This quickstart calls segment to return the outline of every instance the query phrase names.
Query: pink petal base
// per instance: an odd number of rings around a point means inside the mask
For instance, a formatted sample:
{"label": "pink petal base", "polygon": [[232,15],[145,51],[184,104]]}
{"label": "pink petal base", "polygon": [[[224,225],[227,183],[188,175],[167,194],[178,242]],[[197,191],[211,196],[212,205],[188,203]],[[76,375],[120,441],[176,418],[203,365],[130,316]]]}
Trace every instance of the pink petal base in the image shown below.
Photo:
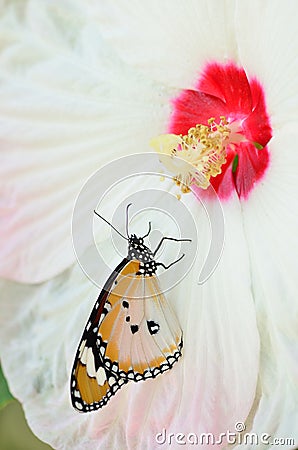
{"label": "pink petal base", "polygon": [[[222,167],[222,173],[212,180],[212,184],[221,199],[229,199],[234,189],[240,198],[246,199],[254,187],[264,176],[269,165],[269,151],[267,145],[273,135],[266,109],[264,90],[261,85],[255,78],[249,81],[243,68],[239,68],[233,62],[223,65],[216,63],[208,64],[198,82],[195,90],[184,90],[173,102],[174,109],[169,128],[169,133],[186,134],[189,128],[199,123],[207,124],[209,118],[214,117],[218,123],[221,116],[225,116],[229,123],[237,127],[237,131],[243,140],[227,146],[227,162]],[[238,157],[238,164],[236,169],[232,171],[233,162],[237,153]],[[261,150],[257,149],[254,143],[260,144],[263,148]]]}

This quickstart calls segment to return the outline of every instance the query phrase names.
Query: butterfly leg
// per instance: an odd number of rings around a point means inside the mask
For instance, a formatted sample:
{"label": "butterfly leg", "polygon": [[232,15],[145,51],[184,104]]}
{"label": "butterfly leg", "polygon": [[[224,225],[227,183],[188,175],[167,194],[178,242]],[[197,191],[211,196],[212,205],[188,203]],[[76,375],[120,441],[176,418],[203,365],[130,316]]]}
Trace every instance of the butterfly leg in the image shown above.
{"label": "butterfly leg", "polygon": [[160,248],[164,240],[169,240],[177,242],[191,242],[191,239],[179,239],[168,237],[163,237],[159,243],[157,247],[153,253],[153,255],[154,257]]}
{"label": "butterfly leg", "polygon": [[182,254],[178,259],[171,263],[167,266],[164,264],[160,262],[158,262],[157,261],[156,266],[161,266],[165,268],[165,269],[169,269],[172,266],[180,261],[185,255],[186,254]]}

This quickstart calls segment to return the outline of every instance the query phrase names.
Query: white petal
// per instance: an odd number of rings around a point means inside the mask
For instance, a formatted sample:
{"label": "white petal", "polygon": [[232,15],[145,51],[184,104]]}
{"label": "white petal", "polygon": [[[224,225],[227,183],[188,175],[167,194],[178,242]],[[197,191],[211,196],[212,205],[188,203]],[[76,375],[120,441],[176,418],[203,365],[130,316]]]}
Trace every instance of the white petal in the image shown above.
{"label": "white petal", "polygon": [[[245,420],[253,402],[258,372],[259,347],[246,246],[241,227],[241,213],[237,202],[226,209],[226,242],[223,257],[213,276],[202,286],[197,285],[199,268],[205,258],[209,243],[209,223],[204,214],[204,209],[189,195],[186,200],[198,224],[200,250],[198,260],[191,272],[177,288],[167,294],[184,330],[184,353],[182,358],[169,373],[143,383],[132,383],[122,388],[104,409],[87,416],[78,414],[71,408],[69,394],[69,376],[77,345],[90,311],[97,296],[97,291],[77,267],[38,287],[31,287],[7,282],[3,284],[0,309],[1,358],[12,392],[22,401],[30,426],[38,436],[56,448],[90,449],[111,448],[156,448],[155,437],[165,426],[169,432],[197,433],[209,431],[218,434],[232,428],[236,420]],[[22,309],[18,308],[22,298]]]}
{"label": "white petal", "polygon": [[298,91],[297,81],[298,73],[298,63],[297,52],[298,38],[296,30],[297,26],[298,3],[287,0],[281,5],[278,0],[272,0],[262,1],[254,0],[247,3],[238,1],[235,16],[236,39],[239,53],[239,59],[250,75],[255,76],[264,84],[266,97],[274,128],[279,127],[284,123],[291,121],[297,117]]}
{"label": "white petal", "polygon": [[[179,313],[187,319],[185,342],[192,341],[192,347],[185,347],[184,394],[181,400],[181,408],[187,410],[187,404],[194,402],[188,414],[182,413],[180,418],[175,420],[177,433],[181,429],[190,432],[194,430],[202,433],[208,431],[218,434],[228,429],[233,430],[236,422],[245,419],[255,394],[256,378],[258,373],[259,343],[249,272],[249,263],[245,240],[242,229],[240,206],[236,202],[224,208],[226,225],[225,230],[225,246],[221,261],[211,278],[199,289],[193,287],[189,308],[187,307],[188,297],[183,294],[183,285],[179,285],[180,293],[176,301]],[[198,231],[204,235],[204,228],[198,222]]]}
{"label": "white petal", "polygon": [[213,59],[220,61],[236,57],[236,47],[233,32],[233,23],[235,7],[233,1],[228,3],[208,0],[200,1],[189,0],[182,2],[178,0],[163,1],[153,0],[149,4],[143,1],[120,0],[116,2],[101,1],[95,2],[93,15],[97,20],[105,38],[112,43],[115,49],[125,60],[139,69],[146,71],[155,79],[174,86],[183,87],[193,86],[202,64]]}
{"label": "white petal", "polygon": [[[164,130],[169,111],[169,94],[159,86],[145,80],[127,68],[105,48],[96,27],[79,17],[77,28],[74,20],[73,25],[78,34],[74,45],[61,50],[54,38],[51,45],[39,38],[40,26],[32,31],[25,21],[18,23],[18,34],[3,54],[3,69],[1,77],[0,134],[2,150],[1,171],[1,222],[0,264],[2,276],[26,282],[40,282],[62,271],[74,261],[70,232],[71,215],[75,200],[83,184],[92,172],[107,162],[122,155],[144,151],[151,138]],[[56,27],[59,23],[60,18],[55,15],[52,19]],[[29,22],[33,20],[31,8],[26,17]],[[94,53],[89,50],[93,46]]]}
{"label": "white petal", "polygon": [[[295,438],[297,443],[298,430],[297,409],[297,400],[298,353],[296,344],[298,336],[297,279],[297,266],[296,262],[298,253],[297,222],[298,213],[297,208],[297,170],[296,131],[287,126],[282,131],[278,132],[271,144],[272,154],[271,166],[261,186],[254,191],[249,201],[243,204],[244,223],[250,254],[253,286],[262,345],[259,387],[261,399],[259,405],[255,406],[255,416],[251,430],[260,433],[267,433],[277,438]],[[295,448],[290,445],[284,448]]]}

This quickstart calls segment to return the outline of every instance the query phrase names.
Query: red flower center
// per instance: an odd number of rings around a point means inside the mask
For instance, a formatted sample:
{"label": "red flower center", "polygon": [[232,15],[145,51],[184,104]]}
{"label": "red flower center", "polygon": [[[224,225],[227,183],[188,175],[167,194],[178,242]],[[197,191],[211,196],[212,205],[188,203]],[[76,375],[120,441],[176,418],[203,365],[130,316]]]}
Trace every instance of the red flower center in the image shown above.
{"label": "red flower center", "polygon": [[243,68],[239,68],[233,63],[222,65],[215,62],[207,65],[194,90],[185,90],[173,101],[174,109],[169,128],[169,133],[180,134],[187,134],[188,130],[197,124],[207,125],[209,117],[214,117],[216,121],[220,122],[220,116],[225,116],[229,124],[231,134],[227,148],[227,161],[222,167],[222,172],[210,180],[214,188],[221,199],[228,199],[235,189],[240,198],[247,198],[256,183],[262,179],[269,165],[269,151],[267,145],[273,135],[266,109],[264,90],[256,78],[249,80]]}

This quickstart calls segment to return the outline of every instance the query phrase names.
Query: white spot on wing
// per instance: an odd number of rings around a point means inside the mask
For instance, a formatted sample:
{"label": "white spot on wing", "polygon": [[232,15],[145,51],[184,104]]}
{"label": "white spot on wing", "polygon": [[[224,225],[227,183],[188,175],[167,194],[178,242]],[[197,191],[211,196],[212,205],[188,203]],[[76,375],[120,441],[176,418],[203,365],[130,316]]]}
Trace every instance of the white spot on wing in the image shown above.
{"label": "white spot on wing", "polygon": [[103,386],[106,380],[106,373],[104,369],[102,368],[104,367],[101,367],[97,370],[96,375],[96,379],[98,384],[102,386],[102,384]]}
{"label": "white spot on wing", "polygon": [[80,360],[82,364],[87,364],[87,357],[88,347],[85,347],[81,355]]}
{"label": "white spot on wing", "polygon": [[83,349],[86,343],[86,340],[82,341],[82,342],[79,349],[79,357],[81,360]]}
{"label": "white spot on wing", "polygon": [[105,350],[104,346],[101,346],[100,348],[100,352],[103,356],[105,354]]}
{"label": "white spot on wing", "polygon": [[105,317],[105,315],[103,312],[100,317],[99,323],[101,323]]}
{"label": "white spot on wing", "polygon": [[90,377],[95,377],[96,375],[94,358],[93,351],[91,347],[88,348],[87,359],[87,372]]}

